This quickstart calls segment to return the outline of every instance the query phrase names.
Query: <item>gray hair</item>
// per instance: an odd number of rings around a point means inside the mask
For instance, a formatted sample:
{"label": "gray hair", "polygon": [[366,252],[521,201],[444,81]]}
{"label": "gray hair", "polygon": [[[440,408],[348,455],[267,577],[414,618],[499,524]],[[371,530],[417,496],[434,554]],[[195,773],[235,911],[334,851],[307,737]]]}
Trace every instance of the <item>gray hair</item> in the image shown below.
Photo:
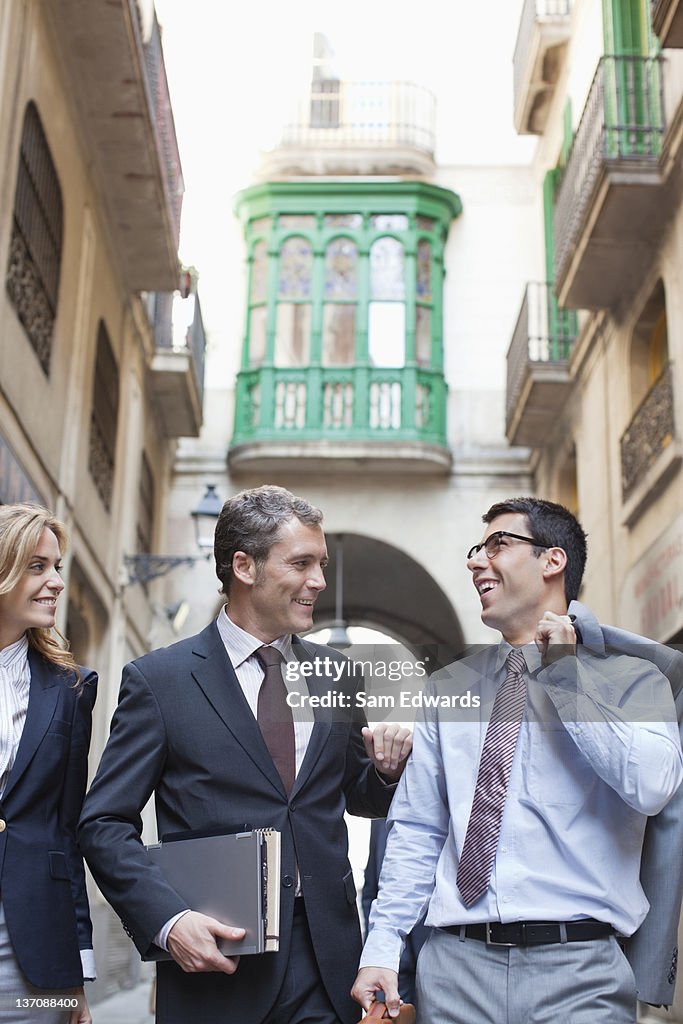
{"label": "gray hair", "polygon": [[253,557],[258,570],[264,564],[272,547],[278,540],[281,527],[287,522],[294,518],[309,526],[320,526],[323,518],[322,512],[304,499],[279,486],[263,485],[259,487],[241,491],[227,500],[224,504],[216,525],[214,548],[217,575],[222,585],[222,592],[228,596],[233,576],[232,564],[235,552],[242,551]]}

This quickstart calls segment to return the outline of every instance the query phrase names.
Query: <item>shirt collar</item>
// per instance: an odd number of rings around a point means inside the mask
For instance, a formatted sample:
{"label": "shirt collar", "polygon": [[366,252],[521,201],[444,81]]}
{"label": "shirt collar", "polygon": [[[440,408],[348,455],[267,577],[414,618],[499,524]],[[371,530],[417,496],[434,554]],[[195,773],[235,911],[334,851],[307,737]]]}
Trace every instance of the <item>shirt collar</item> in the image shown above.
{"label": "shirt collar", "polygon": [[[228,613],[228,605],[223,605],[216,619],[216,624],[220,635],[234,668],[237,668],[251,657],[260,648],[264,646],[263,641],[249,633],[233,622]],[[286,634],[271,642],[270,646],[274,647],[281,652],[286,661],[292,661],[296,660],[293,653],[291,634]]]}
{"label": "shirt collar", "polygon": [[25,632],[17,641],[0,650],[0,667],[17,675],[24,667],[28,660],[28,638]]}
{"label": "shirt collar", "polygon": [[[536,673],[541,667],[541,657],[539,649],[535,643],[531,642],[519,648],[524,657],[527,669],[530,674]],[[506,640],[501,640],[497,650],[496,659],[496,669],[502,671],[505,666],[507,657],[514,648]]]}

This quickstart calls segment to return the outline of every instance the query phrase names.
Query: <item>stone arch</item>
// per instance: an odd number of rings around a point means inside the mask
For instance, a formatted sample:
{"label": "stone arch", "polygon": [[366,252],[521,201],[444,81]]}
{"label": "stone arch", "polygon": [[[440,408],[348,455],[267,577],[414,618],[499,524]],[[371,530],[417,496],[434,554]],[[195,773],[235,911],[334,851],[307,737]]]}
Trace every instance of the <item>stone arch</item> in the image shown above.
{"label": "stone arch", "polygon": [[356,533],[326,534],[330,560],[326,574],[327,588],[320,596],[316,605],[316,630],[330,625],[335,619],[335,597],[337,577],[337,541],[341,539],[343,546],[343,616],[347,625],[363,625],[383,631],[402,643],[420,659],[428,657],[434,667],[449,663],[464,649],[463,631],[457,615],[448,597],[426,569],[405,552],[381,540]]}

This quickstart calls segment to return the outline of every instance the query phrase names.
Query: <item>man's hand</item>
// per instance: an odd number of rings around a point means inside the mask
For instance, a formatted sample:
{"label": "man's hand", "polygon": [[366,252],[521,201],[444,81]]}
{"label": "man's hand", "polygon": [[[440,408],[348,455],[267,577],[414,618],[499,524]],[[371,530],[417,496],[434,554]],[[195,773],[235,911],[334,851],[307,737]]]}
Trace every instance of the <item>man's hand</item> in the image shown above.
{"label": "man's hand", "polygon": [[401,1002],[398,991],[398,973],[387,968],[371,967],[360,969],[350,995],[367,1011],[375,999],[378,991],[384,992],[385,1004],[391,1017],[398,1016]]}
{"label": "man's hand", "polygon": [[404,769],[407,758],[412,748],[412,734],[410,730],[395,723],[380,723],[373,730],[365,726],[362,731],[366,752],[377,770],[390,782],[394,782],[399,779]]}
{"label": "man's hand", "polygon": [[558,615],[550,611],[546,611],[537,626],[534,640],[540,652],[543,668],[567,655],[575,655],[577,639],[572,622],[568,615]]}
{"label": "man's hand", "polygon": [[168,949],[177,963],[188,973],[216,971],[231,974],[236,971],[240,958],[225,956],[218,948],[216,939],[239,940],[244,937],[246,930],[225,925],[211,917],[191,910],[178,920],[170,930],[167,941]]}
{"label": "man's hand", "polygon": [[72,994],[78,997],[79,1005],[77,1009],[71,1011],[69,1015],[69,1024],[92,1024],[92,1018],[84,991],[84,987],[80,987],[73,990]]}

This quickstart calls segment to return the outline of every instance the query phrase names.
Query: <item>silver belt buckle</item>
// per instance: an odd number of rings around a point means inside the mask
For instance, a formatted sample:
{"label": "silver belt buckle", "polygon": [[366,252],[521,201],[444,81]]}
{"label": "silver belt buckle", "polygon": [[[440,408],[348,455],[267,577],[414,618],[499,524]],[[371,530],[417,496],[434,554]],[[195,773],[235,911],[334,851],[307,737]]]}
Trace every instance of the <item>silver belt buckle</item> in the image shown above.
{"label": "silver belt buckle", "polygon": [[496,941],[491,938],[491,922],[485,922],[485,940],[487,946],[508,947],[508,948],[515,947],[518,943]]}

